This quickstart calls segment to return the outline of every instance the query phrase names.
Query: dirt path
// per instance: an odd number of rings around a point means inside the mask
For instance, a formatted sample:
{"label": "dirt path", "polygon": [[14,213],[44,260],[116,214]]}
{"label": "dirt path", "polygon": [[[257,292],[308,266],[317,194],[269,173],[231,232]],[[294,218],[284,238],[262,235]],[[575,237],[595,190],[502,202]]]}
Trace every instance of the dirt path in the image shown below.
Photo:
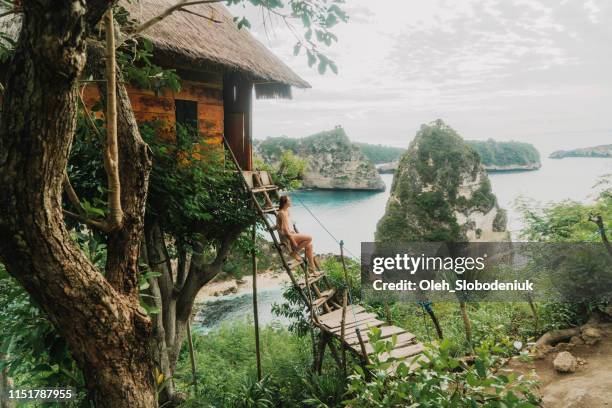
{"label": "dirt path", "polygon": [[534,361],[528,365],[516,362],[510,363],[510,368],[525,374],[531,369],[535,369],[541,385],[540,391],[543,396],[543,408],[612,408],[612,324],[609,325],[602,327],[603,339],[597,344],[592,346],[584,345],[577,345],[569,350],[576,358],[584,360],[585,364],[578,366],[576,372],[568,374],[558,373],[553,366],[553,362],[559,351],[554,351],[546,355],[543,359]]}

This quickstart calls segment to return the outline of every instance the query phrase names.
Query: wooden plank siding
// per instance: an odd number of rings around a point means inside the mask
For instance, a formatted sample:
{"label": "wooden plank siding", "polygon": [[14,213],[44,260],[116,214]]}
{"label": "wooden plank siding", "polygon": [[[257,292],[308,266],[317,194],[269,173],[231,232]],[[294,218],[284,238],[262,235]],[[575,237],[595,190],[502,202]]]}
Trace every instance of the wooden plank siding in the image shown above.
{"label": "wooden plank siding", "polygon": [[[167,91],[160,95],[156,95],[153,91],[140,89],[129,85],[126,86],[137,122],[141,123],[157,121],[161,122],[160,136],[172,140],[176,137],[175,132],[176,124],[175,99],[194,101],[198,103],[198,129],[207,145],[222,145],[222,139],[224,131],[224,110],[222,86],[224,86],[220,77],[216,82],[181,81],[181,90],[177,92]],[[97,87],[92,83],[84,87],[82,95],[85,103],[90,109],[99,99]]]}

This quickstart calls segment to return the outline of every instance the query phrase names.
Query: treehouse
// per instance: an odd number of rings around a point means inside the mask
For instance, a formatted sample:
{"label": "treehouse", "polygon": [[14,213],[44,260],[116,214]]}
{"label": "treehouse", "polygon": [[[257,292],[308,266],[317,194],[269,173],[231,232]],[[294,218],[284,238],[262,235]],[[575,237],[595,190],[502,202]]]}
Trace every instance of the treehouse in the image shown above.
{"label": "treehouse", "polygon": [[[170,138],[175,131],[177,123],[196,125],[205,145],[222,146],[224,136],[242,168],[250,171],[252,167],[252,98],[291,98],[291,87],[306,88],[310,86],[244,28],[239,29],[230,12],[221,4],[212,3],[185,6],[183,10],[178,10],[146,29],[140,36],[149,40],[153,47],[153,62],[166,69],[174,69],[181,79],[181,89],[177,92],[166,90],[155,92],[128,84],[128,91],[137,120],[142,123],[156,121],[163,124],[163,133]],[[176,4],[177,0],[140,0],[136,2],[120,1],[121,5],[130,13],[130,17],[141,23],[148,21]],[[85,83],[82,94],[86,105],[92,107],[99,99],[97,88],[94,83]],[[0,30],[16,38],[19,26],[18,17],[0,20]]]}

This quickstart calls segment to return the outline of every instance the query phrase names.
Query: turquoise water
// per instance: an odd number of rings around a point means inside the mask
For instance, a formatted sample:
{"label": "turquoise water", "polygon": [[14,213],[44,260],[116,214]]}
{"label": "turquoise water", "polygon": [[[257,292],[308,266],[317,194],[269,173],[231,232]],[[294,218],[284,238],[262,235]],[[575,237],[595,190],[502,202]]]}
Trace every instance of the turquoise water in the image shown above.
{"label": "turquoise water", "polygon": [[[253,323],[253,298],[251,293],[244,294],[223,296],[213,300],[208,301],[200,305],[194,319],[194,331],[204,334],[217,329],[225,322],[233,322],[245,320]],[[272,311],[273,305],[283,303],[282,287],[258,291],[258,310],[259,322],[261,326],[276,325],[287,326],[289,323],[288,319],[274,315]]]}
{"label": "turquoise water", "polygon": [[[348,251],[355,255],[360,255],[360,242],[373,240],[377,222],[383,216],[393,176],[389,174],[381,175],[387,186],[386,192],[332,191],[321,191],[315,190],[292,192],[293,206],[290,211],[292,218],[300,231],[312,235],[314,239],[315,251],[319,253],[339,252],[338,244],[311,215],[306,208],[310,209],[332,234],[339,240],[343,240]],[[525,172],[502,172],[489,174],[493,190],[501,207],[507,209],[509,219],[508,228],[516,238],[523,224],[516,206],[517,199],[522,198],[542,204],[570,199],[583,202],[590,202],[596,197],[593,188],[600,176],[612,173],[612,159],[568,158],[557,160],[544,158],[541,170]]]}

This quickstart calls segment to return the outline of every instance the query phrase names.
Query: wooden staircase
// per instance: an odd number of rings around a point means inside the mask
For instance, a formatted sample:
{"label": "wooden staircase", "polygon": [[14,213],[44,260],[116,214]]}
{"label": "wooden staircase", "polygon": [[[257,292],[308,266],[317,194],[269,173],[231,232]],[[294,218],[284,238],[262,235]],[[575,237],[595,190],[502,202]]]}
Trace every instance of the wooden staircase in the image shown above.
{"label": "wooden staircase", "polygon": [[[382,357],[383,361],[392,357],[400,360],[411,358],[410,368],[414,370],[418,365],[416,356],[423,352],[423,345],[417,341],[416,337],[402,328],[388,324],[378,319],[376,315],[368,312],[360,305],[347,305],[343,307],[343,290],[333,287],[325,271],[309,271],[304,258],[299,261],[288,255],[291,251],[290,244],[282,241],[276,226],[276,217],[278,209],[275,203],[280,196],[279,189],[273,182],[267,171],[242,171],[228,146],[236,167],[240,172],[246,188],[258,213],[271,237],[284,269],[307,307],[312,324],[321,330],[322,338],[320,344],[319,371],[325,346],[329,345],[336,361],[340,360],[331,339],[337,339],[343,347],[359,355],[365,363],[369,362],[369,356],[374,352],[374,348],[370,343],[370,331],[375,328],[380,329],[380,338],[390,340],[395,335],[396,342],[392,351]],[[396,362],[387,370],[394,371],[398,367]]]}

